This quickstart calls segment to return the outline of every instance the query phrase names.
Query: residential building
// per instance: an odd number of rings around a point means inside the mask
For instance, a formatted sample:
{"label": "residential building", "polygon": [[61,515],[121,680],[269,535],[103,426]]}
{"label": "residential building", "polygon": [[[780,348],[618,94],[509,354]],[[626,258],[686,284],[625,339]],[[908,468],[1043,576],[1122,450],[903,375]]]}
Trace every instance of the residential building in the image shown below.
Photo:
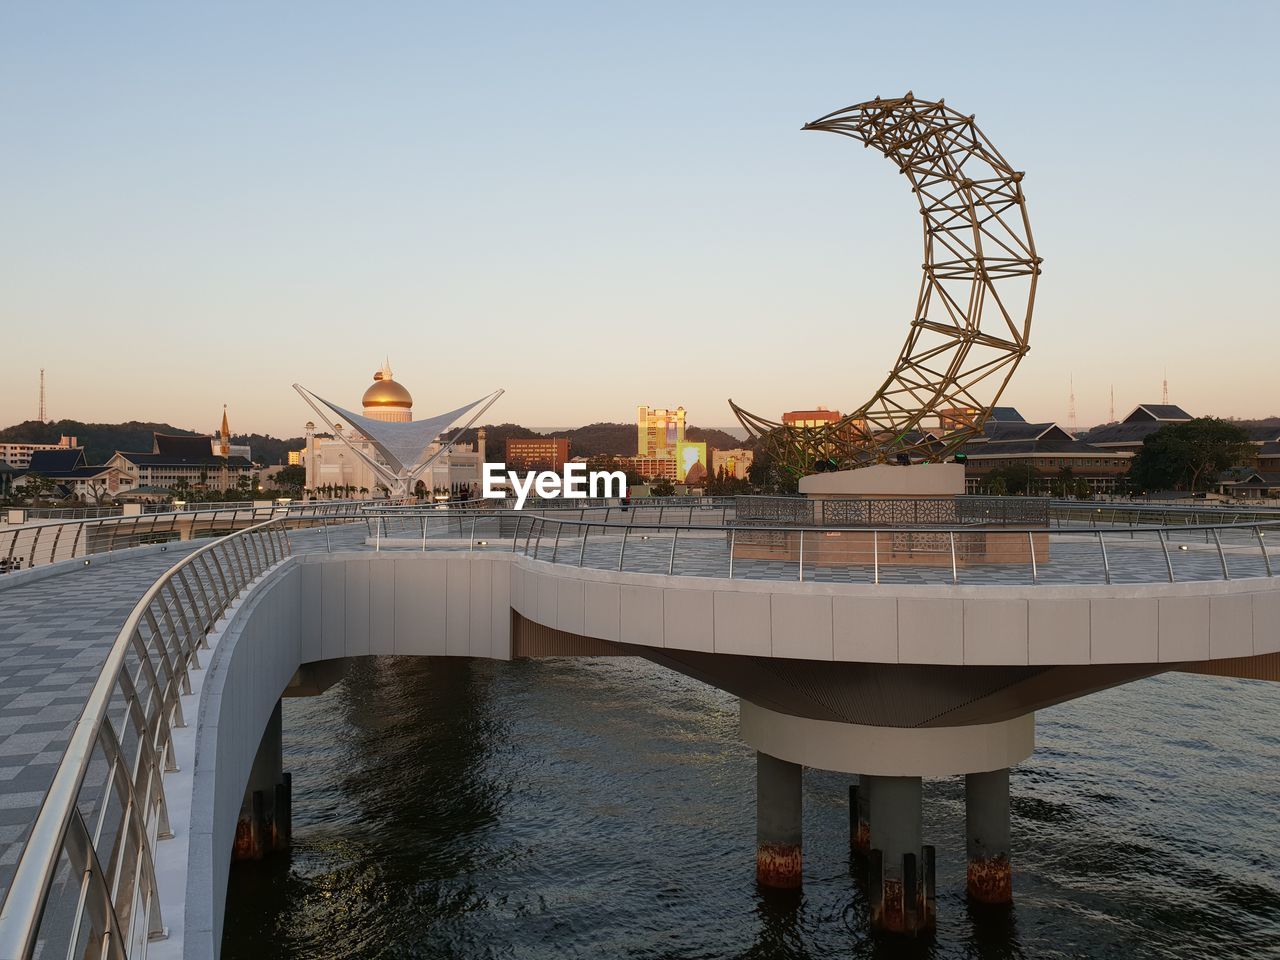
{"label": "residential building", "polygon": [[630,471],[647,480],[666,479],[674,482],[680,479],[679,474],[679,462],[674,455],[668,457],[640,456],[618,459],[624,469]]}
{"label": "residential building", "polygon": [[507,438],[505,446],[505,464],[512,469],[536,467],[560,471],[569,458],[570,441],[566,438]]}

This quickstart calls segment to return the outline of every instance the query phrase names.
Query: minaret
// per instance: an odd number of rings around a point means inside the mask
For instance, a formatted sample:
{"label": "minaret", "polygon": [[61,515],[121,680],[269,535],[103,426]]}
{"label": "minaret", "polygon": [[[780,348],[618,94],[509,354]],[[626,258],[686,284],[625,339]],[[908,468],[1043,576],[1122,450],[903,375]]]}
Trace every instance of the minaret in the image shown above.
{"label": "minaret", "polygon": [[230,456],[230,437],[229,424],[226,404],[224,404],[224,409],[222,419],[220,434],[221,439],[220,448],[220,456],[226,458]]}
{"label": "minaret", "polygon": [[478,462],[481,466],[481,470],[483,470],[483,464],[486,463],[486,431],[484,427],[479,427],[477,434],[477,442]]}

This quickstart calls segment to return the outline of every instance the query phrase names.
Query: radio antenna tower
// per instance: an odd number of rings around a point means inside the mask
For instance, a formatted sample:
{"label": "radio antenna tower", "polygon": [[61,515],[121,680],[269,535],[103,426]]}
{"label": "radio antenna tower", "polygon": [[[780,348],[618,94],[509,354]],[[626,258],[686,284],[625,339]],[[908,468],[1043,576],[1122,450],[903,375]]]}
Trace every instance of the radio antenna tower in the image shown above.
{"label": "radio antenna tower", "polygon": [[1076,407],[1076,401],[1074,391],[1073,374],[1070,380],[1070,387],[1068,413],[1068,432],[1074,440],[1078,431]]}
{"label": "radio antenna tower", "polygon": [[1109,422],[1116,422],[1115,411],[1115,405],[1114,384],[1112,384],[1110,390]]}
{"label": "radio antenna tower", "polygon": [[45,373],[44,367],[39,370],[39,393],[38,418],[41,423],[46,423]]}
{"label": "radio antenna tower", "polygon": [[1167,374],[1167,367],[1164,373],[1164,378],[1162,382],[1162,403],[1166,405],[1169,403],[1169,396]]}

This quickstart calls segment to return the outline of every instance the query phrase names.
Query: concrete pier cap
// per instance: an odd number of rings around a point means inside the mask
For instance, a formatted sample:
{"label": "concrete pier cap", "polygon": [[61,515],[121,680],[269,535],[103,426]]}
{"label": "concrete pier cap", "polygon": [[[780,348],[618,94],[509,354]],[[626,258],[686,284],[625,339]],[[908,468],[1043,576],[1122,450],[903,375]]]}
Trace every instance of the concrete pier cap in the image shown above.
{"label": "concrete pier cap", "polygon": [[758,752],[804,766],[852,774],[889,777],[942,777],[999,770],[1013,766],[1030,756],[1035,747],[1035,719],[1033,713],[994,723],[961,726],[900,728],[851,724],[799,717],[771,710],[746,700],[740,700],[740,732],[744,741]]}

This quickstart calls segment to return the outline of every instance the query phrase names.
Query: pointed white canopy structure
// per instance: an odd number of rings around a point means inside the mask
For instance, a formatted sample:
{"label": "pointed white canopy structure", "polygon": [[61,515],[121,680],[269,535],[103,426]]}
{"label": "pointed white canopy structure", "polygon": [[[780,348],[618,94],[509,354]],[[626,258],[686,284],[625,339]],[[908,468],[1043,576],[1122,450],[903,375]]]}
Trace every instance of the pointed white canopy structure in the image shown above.
{"label": "pointed white canopy structure", "polygon": [[433,453],[430,448],[440,435],[460,420],[470,414],[460,431],[469,428],[505,391],[499,389],[471,403],[431,418],[406,422],[386,422],[355,413],[322,398],[295,383],[294,388],[324,422],[345,421],[366,437],[386,463],[381,463],[354,444],[340,431],[336,431],[338,437],[379,476],[385,481],[391,497],[409,496],[418,479],[432,463],[452,447],[452,441],[443,444]]}

